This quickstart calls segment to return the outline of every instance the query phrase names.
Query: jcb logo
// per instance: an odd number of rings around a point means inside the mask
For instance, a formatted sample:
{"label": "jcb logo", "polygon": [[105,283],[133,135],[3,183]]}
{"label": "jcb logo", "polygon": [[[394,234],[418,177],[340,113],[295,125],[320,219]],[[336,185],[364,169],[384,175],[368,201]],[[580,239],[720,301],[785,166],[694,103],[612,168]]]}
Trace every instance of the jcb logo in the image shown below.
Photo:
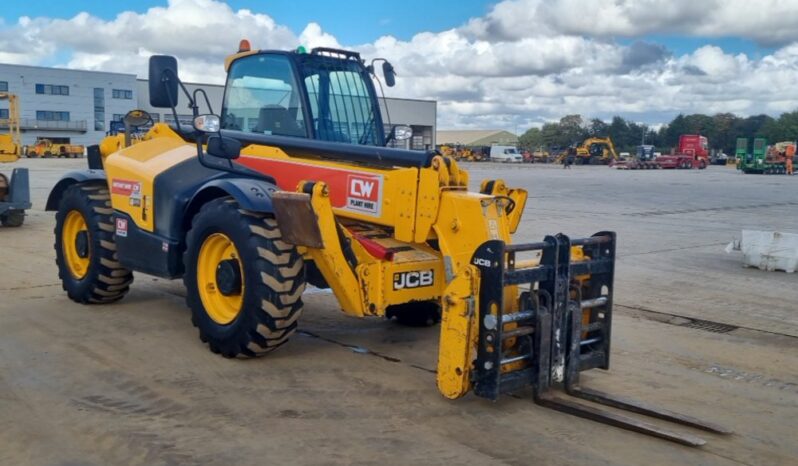
{"label": "jcb logo", "polygon": [[487,267],[491,267],[491,260],[477,257],[476,256],[473,260],[473,264],[477,266]]}
{"label": "jcb logo", "polygon": [[367,199],[371,199],[373,190],[375,186],[375,182],[370,180],[366,180],[358,178],[352,178],[350,186],[350,195],[358,197]]}
{"label": "jcb logo", "polygon": [[396,273],[394,275],[394,281],[393,286],[394,290],[411,289],[415,288],[432,286],[434,281],[434,274],[433,270],[428,270],[426,271],[415,271]]}

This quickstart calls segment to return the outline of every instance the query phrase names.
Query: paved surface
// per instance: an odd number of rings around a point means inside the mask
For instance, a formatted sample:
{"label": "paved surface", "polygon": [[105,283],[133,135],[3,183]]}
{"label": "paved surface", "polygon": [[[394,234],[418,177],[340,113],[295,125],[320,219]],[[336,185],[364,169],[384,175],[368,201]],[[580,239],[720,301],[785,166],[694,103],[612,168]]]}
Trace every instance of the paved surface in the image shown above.
{"label": "paved surface", "polygon": [[[531,241],[561,231],[578,237],[606,229],[618,231],[619,243],[612,370],[583,374],[585,385],[652,402],[728,426],[736,432],[728,438],[694,431],[710,443],[695,450],[537,407],[527,396],[507,397],[494,404],[471,396],[452,402],[437,395],[434,378],[438,328],[408,329],[379,319],[359,320],[339,314],[331,294],[308,293],[300,333],[285,347],[268,357],[249,361],[226,360],[209,353],[191,326],[181,284],[138,274],[130,294],[117,305],[86,307],[69,302],[57,282],[52,245],[53,214],[42,211],[48,190],[65,170],[84,166],[84,160],[36,160],[17,163],[32,168],[34,207],[22,228],[0,231],[0,465],[217,464],[664,464],[796,464],[798,415],[798,275],[741,268],[739,256],[725,254],[722,247],[745,228],[798,231],[798,177],[739,175],[734,170],[619,172],[602,167],[575,167],[569,171],[547,166],[470,165],[472,180],[501,177],[532,192],[519,238]],[[690,318],[728,324],[725,334],[695,328]]]}

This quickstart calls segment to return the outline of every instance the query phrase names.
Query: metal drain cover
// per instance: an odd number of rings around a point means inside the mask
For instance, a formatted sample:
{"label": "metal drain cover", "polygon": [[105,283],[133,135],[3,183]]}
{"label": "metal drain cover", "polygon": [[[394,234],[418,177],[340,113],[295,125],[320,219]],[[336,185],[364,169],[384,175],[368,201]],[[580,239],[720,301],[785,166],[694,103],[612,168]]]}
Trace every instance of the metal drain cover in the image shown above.
{"label": "metal drain cover", "polygon": [[738,329],[739,327],[731,325],[715,322],[696,319],[693,319],[688,322],[680,326],[716,333],[727,333]]}

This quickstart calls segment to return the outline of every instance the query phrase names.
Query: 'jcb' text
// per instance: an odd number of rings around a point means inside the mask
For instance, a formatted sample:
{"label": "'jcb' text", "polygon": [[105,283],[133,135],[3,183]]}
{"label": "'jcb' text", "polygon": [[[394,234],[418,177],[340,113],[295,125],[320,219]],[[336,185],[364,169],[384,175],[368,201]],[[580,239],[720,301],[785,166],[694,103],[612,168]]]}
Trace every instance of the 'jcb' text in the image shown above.
{"label": "'jcb' text", "polygon": [[395,273],[394,276],[393,286],[394,290],[409,289],[432,286],[434,281],[434,275],[433,270],[428,270],[426,271],[415,271]]}

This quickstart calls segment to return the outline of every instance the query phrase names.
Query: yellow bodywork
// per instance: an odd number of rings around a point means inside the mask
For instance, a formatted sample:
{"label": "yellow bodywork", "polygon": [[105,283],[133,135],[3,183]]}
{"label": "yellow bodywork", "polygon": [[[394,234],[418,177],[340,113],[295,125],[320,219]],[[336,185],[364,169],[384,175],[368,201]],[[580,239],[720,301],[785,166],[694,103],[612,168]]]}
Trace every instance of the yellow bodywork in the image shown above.
{"label": "yellow bodywork", "polygon": [[[334,293],[343,311],[354,316],[385,315],[391,306],[419,302],[436,302],[441,305],[442,319],[438,369],[438,387],[445,396],[455,398],[469,392],[471,363],[475,354],[477,329],[479,272],[471,262],[475,249],[488,240],[511,241],[510,235],[518,228],[527,198],[526,190],[508,188],[502,180],[483,182],[481,192],[468,192],[469,175],[451,158],[436,155],[427,167],[378,167],[289,155],[278,147],[252,145],[243,148],[238,163],[273,176],[282,191],[302,193],[307,182],[315,182],[311,194],[295,194],[309,203],[321,237],[321,248],[297,243],[306,260],[314,263]],[[101,145],[113,208],[129,215],[141,230],[153,232],[155,228],[154,179],[166,170],[197,155],[196,146],[185,141],[166,125],[156,124],[146,135],[129,147],[123,147],[123,136],[107,137]],[[333,202],[343,194],[335,180],[346,175],[379,181],[379,203],[374,212],[361,212]],[[235,297],[224,297],[224,306],[208,306],[228,310],[211,318],[220,323],[233,319],[240,306]],[[220,240],[208,247],[209,263],[218,263],[221,258],[237,254]],[[507,286],[506,313],[517,308],[517,288]],[[209,290],[202,299],[221,299]],[[374,250],[390,251],[390,255],[382,255]]]}
{"label": "yellow bodywork", "polygon": [[[112,203],[115,209],[128,214],[143,231],[154,232],[154,221],[153,188],[155,177],[167,169],[186,160],[197,156],[196,147],[186,142],[166,124],[159,123],[154,125],[144,137],[133,140],[130,147],[124,147],[124,134],[108,136],[101,141],[100,148]],[[131,196],[135,191],[136,195]]]}
{"label": "yellow bodywork", "polygon": [[0,92],[0,101],[4,100],[8,100],[9,104],[9,118],[0,120],[0,126],[4,126],[8,128],[8,134],[0,134],[0,163],[7,162],[15,162],[21,155],[21,141],[19,121],[19,112],[16,95],[5,92]]}
{"label": "yellow bodywork", "polygon": [[[397,170],[412,170],[416,172],[416,207],[405,211],[386,198],[384,207],[389,218],[394,218],[394,232],[416,230],[410,239],[402,241],[397,236],[376,240],[386,247],[399,246],[405,248],[388,260],[374,257],[356,237],[362,232],[345,212],[332,209],[328,185],[321,182],[315,184],[309,199],[321,233],[322,247],[304,247],[306,258],[314,262],[332,289],[343,311],[354,316],[385,315],[388,306],[416,301],[436,301],[441,304],[442,318],[437,386],[446,397],[454,398],[464,395],[470,388],[470,364],[475,350],[478,277],[478,270],[471,263],[473,253],[484,241],[495,240],[510,242],[510,235],[518,226],[527,196],[524,190],[507,188],[500,179],[493,182],[493,192],[484,194],[467,191],[467,174],[459,169],[455,161],[450,159],[447,164],[441,156],[434,158],[430,168]],[[432,271],[429,285],[397,290],[395,282],[401,274]],[[340,241],[342,233],[358,260],[355,268],[350,267]],[[389,231],[373,224],[370,231],[385,233]],[[507,287],[508,297],[517,295],[516,287]],[[506,210],[511,201],[516,207],[509,215]],[[436,241],[437,249],[430,246],[428,241]],[[402,210],[398,216],[392,209]],[[390,184],[386,183],[386,189],[390,192]]]}

